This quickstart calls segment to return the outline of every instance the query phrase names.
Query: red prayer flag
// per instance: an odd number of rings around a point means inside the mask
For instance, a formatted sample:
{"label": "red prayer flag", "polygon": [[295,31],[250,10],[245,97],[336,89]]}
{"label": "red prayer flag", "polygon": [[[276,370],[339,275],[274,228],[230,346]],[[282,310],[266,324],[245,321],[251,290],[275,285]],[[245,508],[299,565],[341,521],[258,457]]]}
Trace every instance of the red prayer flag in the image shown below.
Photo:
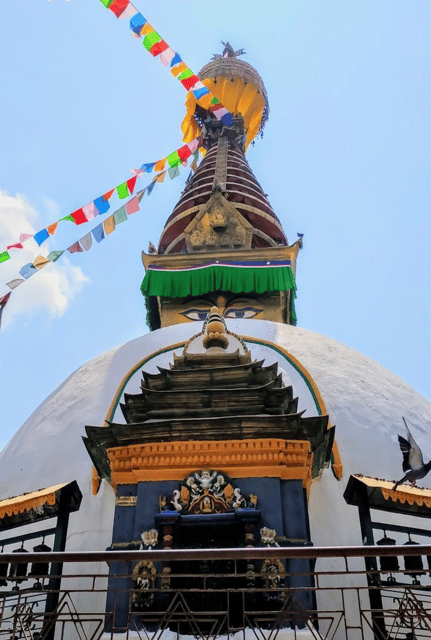
{"label": "red prayer flag", "polygon": [[81,208],[70,214],[71,216],[74,220],[77,225],[84,223],[88,221],[82,209],[83,208]]}
{"label": "red prayer flag", "polygon": [[126,183],[129,190],[130,195],[132,195],[134,190],[137,178],[137,176],[135,176],[131,178]]}
{"label": "red prayer flag", "polygon": [[107,202],[111,197],[115,190],[116,189],[113,189],[109,191],[102,196]]}
{"label": "red prayer flag", "polygon": [[79,241],[77,241],[67,249],[68,252],[72,254],[72,253],[79,252],[83,252],[83,249],[80,244]]}
{"label": "red prayer flag", "polygon": [[15,244],[7,246],[7,248],[8,250],[12,248],[22,249],[23,247],[24,246],[20,243],[16,243],[18,244]]}
{"label": "red prayer flag", "polygon": [[108,8],[115,14],[117,18],[122,14],[129,4],[129,0],[113,0],[113,1],[109,6]]}
{"label": "red prayer flag", "polygon": [[191,77],[181,80],[181,82],[187,91],[189,91],[199,80],[199,79],[196,75],[192,75]]}
{"label": "red prayer flag", "polygon": [[149,51],[152,56],[155,57],[160,54],[167,49],[168,49],[168,45],[164,40],[160,40],[162,41],[156,43],[151,47]]}
{"label": "red prayer flag", "polygon": [[185,145],[176,151],[178,151],[178,154],[182,162],[183,162],[186,160],[191,156],[191,152],[188,146],[189,145]]}

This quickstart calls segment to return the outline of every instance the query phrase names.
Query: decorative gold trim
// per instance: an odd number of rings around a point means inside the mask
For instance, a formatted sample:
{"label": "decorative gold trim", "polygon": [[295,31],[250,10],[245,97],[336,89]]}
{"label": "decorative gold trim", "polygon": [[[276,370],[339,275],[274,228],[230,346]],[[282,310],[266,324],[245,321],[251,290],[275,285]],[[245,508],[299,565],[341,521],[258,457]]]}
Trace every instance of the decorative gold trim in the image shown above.
{"label": "decorative gold trim", "polygon": [[111,469],[112,479],[115,484],[134,484],[141,481],[168,480],[181,480],[188,474],[201,467],[216,468],[235,478],[252,477],[277,477],[283,479],[299,479],[308,490],[311,483],[311,472],[312,454],[307,440],[260,439],[205,441],[185,441],[149,443],[114,447],[107,450]]}
{"label": "decorative gold trim", "polygon": [[[287,259],[292,261],[293,272],[300,247],[299,242],[297,241],[289,246],[284,246],[270,247],[262,249],[244,249],[237,253],[242,261],[271,260],[280,260]],[[175,264],[180,268],[201,264],[206,259],[211,261],[216,260],[227,260],[228,252],[220,250],[212,252],[204,252],[193,254],[175,254]],[[150,265],[156,265],[172,267],[172,254],[147,254],[142,251],[142,261],[146,271]]]}
{"label": "decorative gold trim", "polygon": [[33,492],[4,500],[0,501],[0,519],[6,516],[18,515],[19,514],[46,505],[55,505],[56,501],[56,493],[65,486],[65,484],[62,484]]}

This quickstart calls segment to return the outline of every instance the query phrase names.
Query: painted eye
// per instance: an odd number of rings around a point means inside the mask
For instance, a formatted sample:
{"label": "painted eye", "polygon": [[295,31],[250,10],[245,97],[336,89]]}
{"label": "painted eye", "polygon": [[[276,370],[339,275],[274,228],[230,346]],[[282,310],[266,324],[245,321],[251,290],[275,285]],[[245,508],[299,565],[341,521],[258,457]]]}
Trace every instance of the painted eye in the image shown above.
{"label": "painted eye", "polygon": [[226,310],[224,314],[224,318],[247,319],[252,318],[263,311],[259,309],[251,307],[242,307],[236,308],[232,307],[232,308]]}
{"label": "painted eye", "polygon": [[196,321],[204,321],[206,318],[210,310],[190,309],[180,314],[191,320]]}

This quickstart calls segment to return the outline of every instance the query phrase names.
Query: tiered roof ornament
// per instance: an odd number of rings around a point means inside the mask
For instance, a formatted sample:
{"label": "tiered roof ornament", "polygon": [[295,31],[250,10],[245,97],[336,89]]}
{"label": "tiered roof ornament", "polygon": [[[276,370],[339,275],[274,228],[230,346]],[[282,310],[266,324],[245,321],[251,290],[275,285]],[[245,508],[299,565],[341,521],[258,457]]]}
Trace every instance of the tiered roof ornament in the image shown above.
{"label": "tiered roof ornament", "polygon": [[262,129],[268,115],[268,102],[263,81],[253,67],[237,57],[243,50],[234,51],[228,42],[225,46],[223,54],[215,58],[200,71],[199,77],[233,114],[233,124],[228,127],[214,117],[210,108],[206,110],[199,106],[190,91],[186,102],[187,112],[182,125],[185,141],[193,139],[200,133],[205,155],[196,173],[188,183],[172,213],[167,220],[160,239],[157,253],[141,255],[147,273],[142,285],[142,293],[146,296],[151,328],[172,324],[172,315],[168,319],[164,311],[164,299],[204,296],[215,291],[248,294],[276,294],[279,300],[279,321],[296,325],[294,306],[296,257],[301,246],[301,240],[290,246],[280,222],[249,166],[245,157],[247,146]]}

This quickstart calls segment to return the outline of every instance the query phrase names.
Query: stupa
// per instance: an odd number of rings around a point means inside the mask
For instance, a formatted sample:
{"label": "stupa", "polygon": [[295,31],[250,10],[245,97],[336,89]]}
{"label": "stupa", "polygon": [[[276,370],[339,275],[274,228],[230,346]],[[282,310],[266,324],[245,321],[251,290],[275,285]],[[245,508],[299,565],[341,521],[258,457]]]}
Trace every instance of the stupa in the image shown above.
{"label": "stupa", "polygon": [[[402,415],[406,416],[419,444],[426,449],[431,435],[431,404],[405,383],[372,360],[330,338],[297,327],[294,303],[296,294],[296,262],[303,238],[289,244],[281,223],[246,160],[246,148],[263,127],[269,111],[265,86],[257,72],[226,44],[224,53],[202,68],[199,77],[235,117],[228,128],[188,97],[183,128],[185,142],[201,132],[205,156],[165,223],[156,253],[141,255],[146,273],[141,286],[146,304],[151,332],[105,353],[77,369],[29,418],[1,453],[0,499],[76,480],[83,495],[80,510],[69,521],[68,550],[136,549],[144,538],[151,548],[241,547],[265,545],[265,534],[277,545],[361,545],[364,539],[358,515],[356,485],[343,497],[352,474],[392,479],[398,477],[400,464],[396,441]],[[385,506],[395,505],[400,496],[416,507],[428,494],[400,487],[396,496],[383,482],[374,481]],[[129,613],[128,595],[115,601],[115,627],[125,631]],[[304,608],[317,608],[306,579],[299,597]],[[144,565],[133,577],[152,585],[151,567]],[[93,594],[91,607],[105,608],[104,595]],[[164,585],[170,585],[171,566],[164,564]],[[153,606],[153,600],[138,600],[132,606]],[[112,584],[122,566],[110,567]],[[79,604],[83,611],[89,606],[84,596]],[[394,509],[394,522],[403,521]]]}

